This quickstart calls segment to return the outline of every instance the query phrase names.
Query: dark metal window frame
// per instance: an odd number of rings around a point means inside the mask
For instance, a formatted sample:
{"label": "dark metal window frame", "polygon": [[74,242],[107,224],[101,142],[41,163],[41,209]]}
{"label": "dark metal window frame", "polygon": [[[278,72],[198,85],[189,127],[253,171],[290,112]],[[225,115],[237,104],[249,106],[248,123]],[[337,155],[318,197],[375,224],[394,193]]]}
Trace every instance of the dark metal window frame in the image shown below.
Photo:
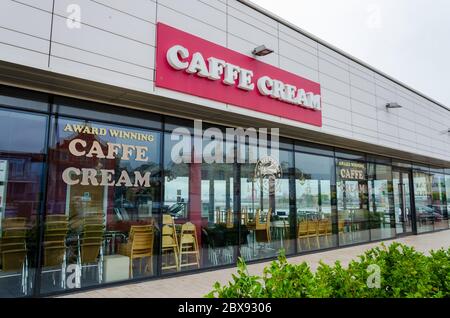
{"label": "dark metal window frame", "polygon": [[[1,109],[18,110],[29,113],[43,114],[47,115],[46,142],[46,151],[43,164],[42,181],[42,190],[40,196],[41,204],[36,226],[39,230],[37,256],[37,264],[34,277],[34,284],[31,296],[39,297],[81,292],[88,290],[124,285],[156,279],[162,279],[233,267],[236,264],[228,264],[161,275],[160,243],[158,249],[156,274],[149,277],[143,277],[122,281],[89,286],[73,290],[65,290],[41,294],[40,289],[42,266],[42,245],[44,233],[43,227],[46,213],[49,166],[48,155],[54,137],[52,131],[52,114],[57,119],[59,115],[55,108],[54,99],[56,95],[48,94],[48,111],[42,111],[19,108],[12,105],[0,105]],[[283,142],[291,143],[292,147],[283,147],[283,149],[292,152],[293,159],[293,169],[296,170],[295,153],[303,153],[331,158],[349,160],[363,162],[366,166],[370,163],[379,163],[392,167],[391,172],[395,169],[408,170],[411,176],[410,181],[412,208],[415,214],[415,207],[413,177],[413,168],[403,169],[395,165],[395,161],[387,157],[380,157],[378,161],[375,156],[365,153],[360,153],[330,146],[324,146],[304,141],[285,138],[281,137]],[[336,236],[336,246],[299,252],[297,244],[297,221],[290,225],[295,229],[291,236],[295,241],[294,253],[286,256],[291,257],[364,244],[393,239],[400,235],[396,234],[393,238],[372,240],[370,236],[368,241],[353,243],[341,246],[339,240],[337,225],[337,212],[336,183],[333,190],[333,184],[331,200],[333,229],[332,233]],[[160,210],[164,200],[164,151],[165,146],[164,133],[169,131],[166,126],[167,120],[172,124],[177,121],[178,117],[155,114],[149,112],[136,110],[135,112],[149,117],[161,116],[161,129],[125,124],[129,128],[149,129],[162,134],[159,147],[160,151]],[[240,220],[240,197],[237,186],[234,190],[234,207],[238,211],[238,220]],[[294,193],[290,195],[290,207],[293,203],[295,207],[295,220],[297,216],[295,190],[290,186]],[[275,256],[248,261],[249,264],[265,262],[275,258]],[[125,125],[119,122],[95,119],[95,120],[106,124]],[[240,177],[240,165],[235,163],[236,167],[236,177]],[[121,108],[116,106],[98,104],[96,105],[112,107],[120,113]],[[90,119],[76,116],[61,115],[68,118],[79,119]],[[449,174],[450,169],[438,169],[439,173]],[[361,155],[364,159],[351,158],[354,154]],[[181,117],[179,120],[185,123],[192,122]],[[293,172],[289,172],[289,179],[292,183]],[[337,180],[337,171],[335,163],[335,183]],[[414,230],[412,234],[425,234],[431,232],[418,233]],[[448,229],[435,229],[431,233]],[[302,144],[308,148],[302,151]],[[237,253],[239,257],[239,237]],[[161,224],[161,211],[158,215]],[[347,152],[349,156],[339,155]],[[386,164],[387,160],[391,160],[391,164]],[[238,178],[235,185],[239,185]]]}

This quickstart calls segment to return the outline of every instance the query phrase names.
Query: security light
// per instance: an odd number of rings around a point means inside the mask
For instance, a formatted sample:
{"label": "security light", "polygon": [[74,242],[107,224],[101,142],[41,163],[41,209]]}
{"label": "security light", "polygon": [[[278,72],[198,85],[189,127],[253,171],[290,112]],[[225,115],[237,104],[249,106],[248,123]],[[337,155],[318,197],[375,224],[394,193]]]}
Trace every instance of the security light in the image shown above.
{"label": "security light", "polygon": [[264,45],[259,45],[261,46],[256,47],[252,52],[253,55],[260,56],[265,56],[269,54],[273,53],[273,50],[272,50],[268,48]]}
{"label": "security light", "polygon": [[395,102],[390,102],[392,103],[387,103],[386,106],[386,108],[390,109],[397,108],[402,108],[402,106]]}

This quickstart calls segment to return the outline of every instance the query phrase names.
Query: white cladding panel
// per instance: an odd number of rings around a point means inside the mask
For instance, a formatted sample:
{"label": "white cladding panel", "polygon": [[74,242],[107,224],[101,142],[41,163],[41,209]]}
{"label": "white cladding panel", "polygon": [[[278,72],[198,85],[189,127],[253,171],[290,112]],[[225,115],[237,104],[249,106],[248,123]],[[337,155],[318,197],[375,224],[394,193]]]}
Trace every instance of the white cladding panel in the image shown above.
{"label": "white cladding panel", "polygon": [[[311,126],[312,130],[396,148],[413,153],[430,156],[446,160],[450,157],[450,135],[446,132],[450,126],[450,112],[392,81],[277,21],[235,0],[135,0],[131,1],[115,0],[56,0],[54,8],[52,0],[1,0],[0,5],[0,60],[24,65],[147,93],[161,95],[196,103],[222,111],[230,110],[255,117],[296,126],[295,122],[264,114],[259,114],[236,107],[160,89],[154,87],[156,23],[160,21],[218,44],[251,56],[251,51],[255,46],[263,44],[275,50],[273,54],[258,59],[262,61],[320,83],[322,88],[323,112],[323,127],[319,129]],[[72,13],[67,8],[75,3],[81,10],[81,28],[69,28],[67,22]],[[404,108],[386,110],[385,104],[389,102],[398,102]],[[304,128],[309,126],[302,124],[297,125]]]}

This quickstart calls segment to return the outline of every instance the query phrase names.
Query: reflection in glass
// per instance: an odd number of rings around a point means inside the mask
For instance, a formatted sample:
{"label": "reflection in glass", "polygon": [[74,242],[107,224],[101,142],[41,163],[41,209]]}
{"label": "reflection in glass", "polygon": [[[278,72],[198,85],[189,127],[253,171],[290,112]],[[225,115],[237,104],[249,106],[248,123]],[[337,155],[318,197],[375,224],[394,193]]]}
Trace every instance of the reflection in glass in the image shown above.
{"label": "reflection in glass", "polygon": [[417,232],[420,233],[424,232],[433,231],[435,221],[438,216],[433,207],[432,200],[432,176],[428,173],[418,171],[414,171],[413,175],[414,185],[414,190],[415,208],[416,214]]}
{"label": "reflection in glass", "polygon": [[449,228],[450,226],[450,217],[448,217],[448,215],[450,211],[450,175],[445,175],[445,197],[447,204],[447,221]]}
{"label": "reflection in glass", "polygon": [[288,255],[295,252],[295,223],[296,219],[295,214],[295,206],[294,195],[295,191],[294,178],[294,156],[292,151],[280,150],[279,153],[280,159],[281,175],[275,180],[274,191],[274,205],[273,209],[274,213],[271,219],[271,225],[272,239],[277,250],[282,248]]}
{"label": "reflection in glass", "polygon": [[339,239],[339,245],[345,245],[369,241],[370,236],[369,229],[368,200],[368,186],[365,168],[365,164],[360,162],[338,159],[336,160],[337,180],[336,188],[337,192],[338,223]]}
{"label": "reflection in glass", "polygon": [[293,165],[292,152],[279,150],[279,158],[272,156],[258,157],[258,162],[254,164],[248,163],[240,165],[240,181],[241,231],[241,235],[247,237],[241,246],[240,253],[245,260],[260,259],[276,256],[282,248],[287,255],[295,251],[295,244],[290,235],[296,230],[293,224],[294,209],[290,202],[291,188],[290,175]]}
{"label": "reflection in glass", "polygon": [[295,185],[296,191],[297,213],[298,222],[297,229],[298,249],[301,251],[325,248],[336,246],[337,242],[335,233],[333,235],[332,226],[333,221],[332,214],[332,186],[334,186],[334,159],[320,156],[300,153],[295,153],[296,174]]}
{"label": "reflection in glass", "polygon": [[[164,191],[162,258],[162,274],[167,274],[185,270],[190,270],[233,263],[236,261],[239,232],[238,213],[234,199],[236,166],[232,164],[220,163],[186,163],[174,161],[172,157],[173,151],[181,144],[189,145],[191,136],[189,130],[177,141],[171,140],[171,134],[167,133],[165,137],[165,161],[164,165],[166,181]],[[191,147],[179,147],[179,155],[187,159],[191,157]]]}
{"label": "reflection in glass", "polygon": [[433,173],[432,176],[432,206],[433,212],[435,216],[434,221],[434,230],[444,229],[448,228],[448,212],[446,202],[446,190],[445,177],[443,174]]}
{"label": "reflection in glass", "polygon": [[44,156],[46,145],[47,116],[27,114],[20,112],[0,110],[0,245],[0,297],[18,297],[32,294],[38,248],[37,244],[38,234],[37,222],[39,217],[41,187],[43,178]]}
{"label": "reflection in glass", "polygon": [[[202,206],[201,201],[204,194],[202,189],[201,164],[195,163],[185,163],[191,161],[192,156],[191,149],[191,136],[188,130],[187,133],[179,136],[180,140],[172,140],[171,134],[165,132],[164,153],[164,174],[165,178],[164,189],[164,199],[162,211],[162,261],[161,265],[163,274],[173,273],[183,270],[190,270],[201,267],[203,256],[201,252],[202,240]],[[174,149],[180,150],[176,155],[184,158],[184,162],[178,162],[173,160],[174,154]],[[186,147],[176,148],[176,145],[186,145]]]}
{"label": "reflection in glass", "polygon": [[408,172],[393,170],[393,184],[394,204],[396,231],[397,234],[412,233],[412,210],[411,203],[410,180],[410,173]]}
{"label": "reflection in glass", "polygon": [[202,164],[202,218],[204,221],[202,227],[202,239],[204,251],[203,266],[216,266],[226,264],[234,263],[237,251],[236,248],[239,238],[238,214],[233,200],[235,167],[233,164],[220,163]]}
{"label": "reflection in glass", "polygon": [[60,117],[53,120],[54,133],[53,142],[49,155],[49,184],[47,194],[47,209],[45,217],[41,287],[43,293],[64,289],[80,288],[92,285],[155,275],[156,253],[155,244],[158,233],[157,221],[159,206],[159,152],[160,134],[156,132],[140,129],[89,121],[82,121]]}
{"label": "reflection in glass", "polygon": [[392,177],[391,167],[373,163],[368,164],[369,188],[369,204],[371,236],[372,240],[391,238],[395,236],[395,229],[394,225],[395,221],[393,196]]}

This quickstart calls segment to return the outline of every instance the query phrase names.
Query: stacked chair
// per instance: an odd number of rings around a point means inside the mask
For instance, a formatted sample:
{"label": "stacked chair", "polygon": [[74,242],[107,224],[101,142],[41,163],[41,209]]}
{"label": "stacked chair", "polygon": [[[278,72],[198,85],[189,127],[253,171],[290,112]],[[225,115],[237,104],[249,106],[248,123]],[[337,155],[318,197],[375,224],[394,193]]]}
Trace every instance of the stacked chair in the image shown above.
{"label": "stacked chair", "polygon": [[222,218],[223,220],[222,213],[219,207],[218,208],[217,206],[216,211],[215,223],[218,224],[222,223]]}
{"label": "stacked chair", "polygon": [[308,235],[308,221],[306,220],[301,220],[298,225],[297,232],[298,246],[301,250],[302,248],[302,244],[301,244],[303,239],[307,239],[308,244],[308,248],[310,249],[310,245]]}
{"label": "stacked chair", "polygon": [[234,218],[232,209],[228,209],[226,215],[226,227],[227,229],[231,229],[234,228]]}
{"label": "stacked chair", "polygon": [[22,290],[24,294],[27,294],[28,271],[27,248],[26,240],[28,228],[26,222],[27,222],[26,218],[18,217],[14,217],[10,218],[6,218],[2,220],[2,235],[0,243],[0,256],[1,254],[0,262],[3,272],[13,273],[12,275],[20,274],[22,278]]}
{"label": "stacked chair", "polygon": [[241,214],[241,224],[247,226],[249,222],[248,212],[247,208],[243,208]]}
{"label": "stacked chair", "polygon": [[271,218],[272,210],[273,209],[269,208],[266,218],[265,222],[261,222],[260,210],[258,209],[256,213],[255,220],[255,233],[256,241],[259,243],[265,243],[270,244],[271,242],[271,233],[270,229],[271,223]]}
{"label": "stacked chair", "polygon": [[299,222],[298,227],[297,235],[298,241],[298,245],[301,249],[301,246],[302,240],[306,240],[308,250],[312,249],[311,248],[311,244],[310,240],[311,238],[316,240],[316,246],[319,246],[318,235],[318,229],[319,221],[317,220],[312,219],[308,220],[306,219]]}
{"label": "stacked chair", "polygon": [[82,221],[82,227],[81,234],[78,240],[78,257],[77,262],[82,271],[92,267],[97,267],[98,273],[98,282],[102,283],[103,259],[103,246],[105,227],[105,223],[103,213],[91,213],[86,215],[85,215]]}
{"label": "stacked chair", "polygon": [[[65,288],[65,281],[66,265],[67,259],[66,254],[67,248],[66,243],[66,239],[68,232],[69,225],[68,224],[68,217],[65,215],[48,215],[45,221],[45,225],[43,249],[43,265],[45,268],[60,267],[61,275],[61,288]],[[55,281],[54,270],[53,273],[53,283],[55,286]]]}
{"label": "stacked chair", "polygon": [[331,235],[330,226],[331,228],[331,223],[329,219],[325,218],[318,221],[318,228],[317,232],[318,240],[317,238],[318,247],[321,248],[320,242],[320,238],[322,237],[325,239],[326,247],[330,246],[329,245],[329,241],[328,236]]}
{"label": "stacked chair", "polygon": [[[167,214],[163,214],[162,240],[162,251],[163,261],[162,270],[176,269],[178,272],[180,268],[179,265],[179,248],[176,230],[174,222],[172,217]],[[173,256],[174,264],[170,264],[169,261],[171,255]]]}
{"label": "stacked chair", "polygon": [[200,268],[200,264],[199,247],[197,239],[197,234],[195,225],[190,222],[186,222],[188,223],[183,224],[181,229],[180,242],[180,260],[179,264],[180,268],[184,267],[193,266],[197,266],[197,268]]}
{"label": "stacked chair", "polygon": [[298,241],[298,246],[301,247],[301,242],[304,238],[307,243],[308,249],[311,249],[310,239],[314,239],[316,244],[316,248],[321,248],[320,238],[323,237],[326,244],[326,248],[330,246],[329,236],[332,235],[332,223],[328,218],[318,220],[316,219],[304,220],[300,221],[298,225],[297,237]]}
{"label": "stacked chair", "polygon": [[154,227],[153,223],[148,225],[132,225],[130,231],[129,240],[125,245],[121,245],[120,254],[128,256],[130,259],[130,263],[129,274],[132,279],[134,275],[133,268],[134,260],[139,259],[139,270],[142,274],[142,260],[146,258],[147,262],[143,271],[153,273],[153,254],[154,232]]}

